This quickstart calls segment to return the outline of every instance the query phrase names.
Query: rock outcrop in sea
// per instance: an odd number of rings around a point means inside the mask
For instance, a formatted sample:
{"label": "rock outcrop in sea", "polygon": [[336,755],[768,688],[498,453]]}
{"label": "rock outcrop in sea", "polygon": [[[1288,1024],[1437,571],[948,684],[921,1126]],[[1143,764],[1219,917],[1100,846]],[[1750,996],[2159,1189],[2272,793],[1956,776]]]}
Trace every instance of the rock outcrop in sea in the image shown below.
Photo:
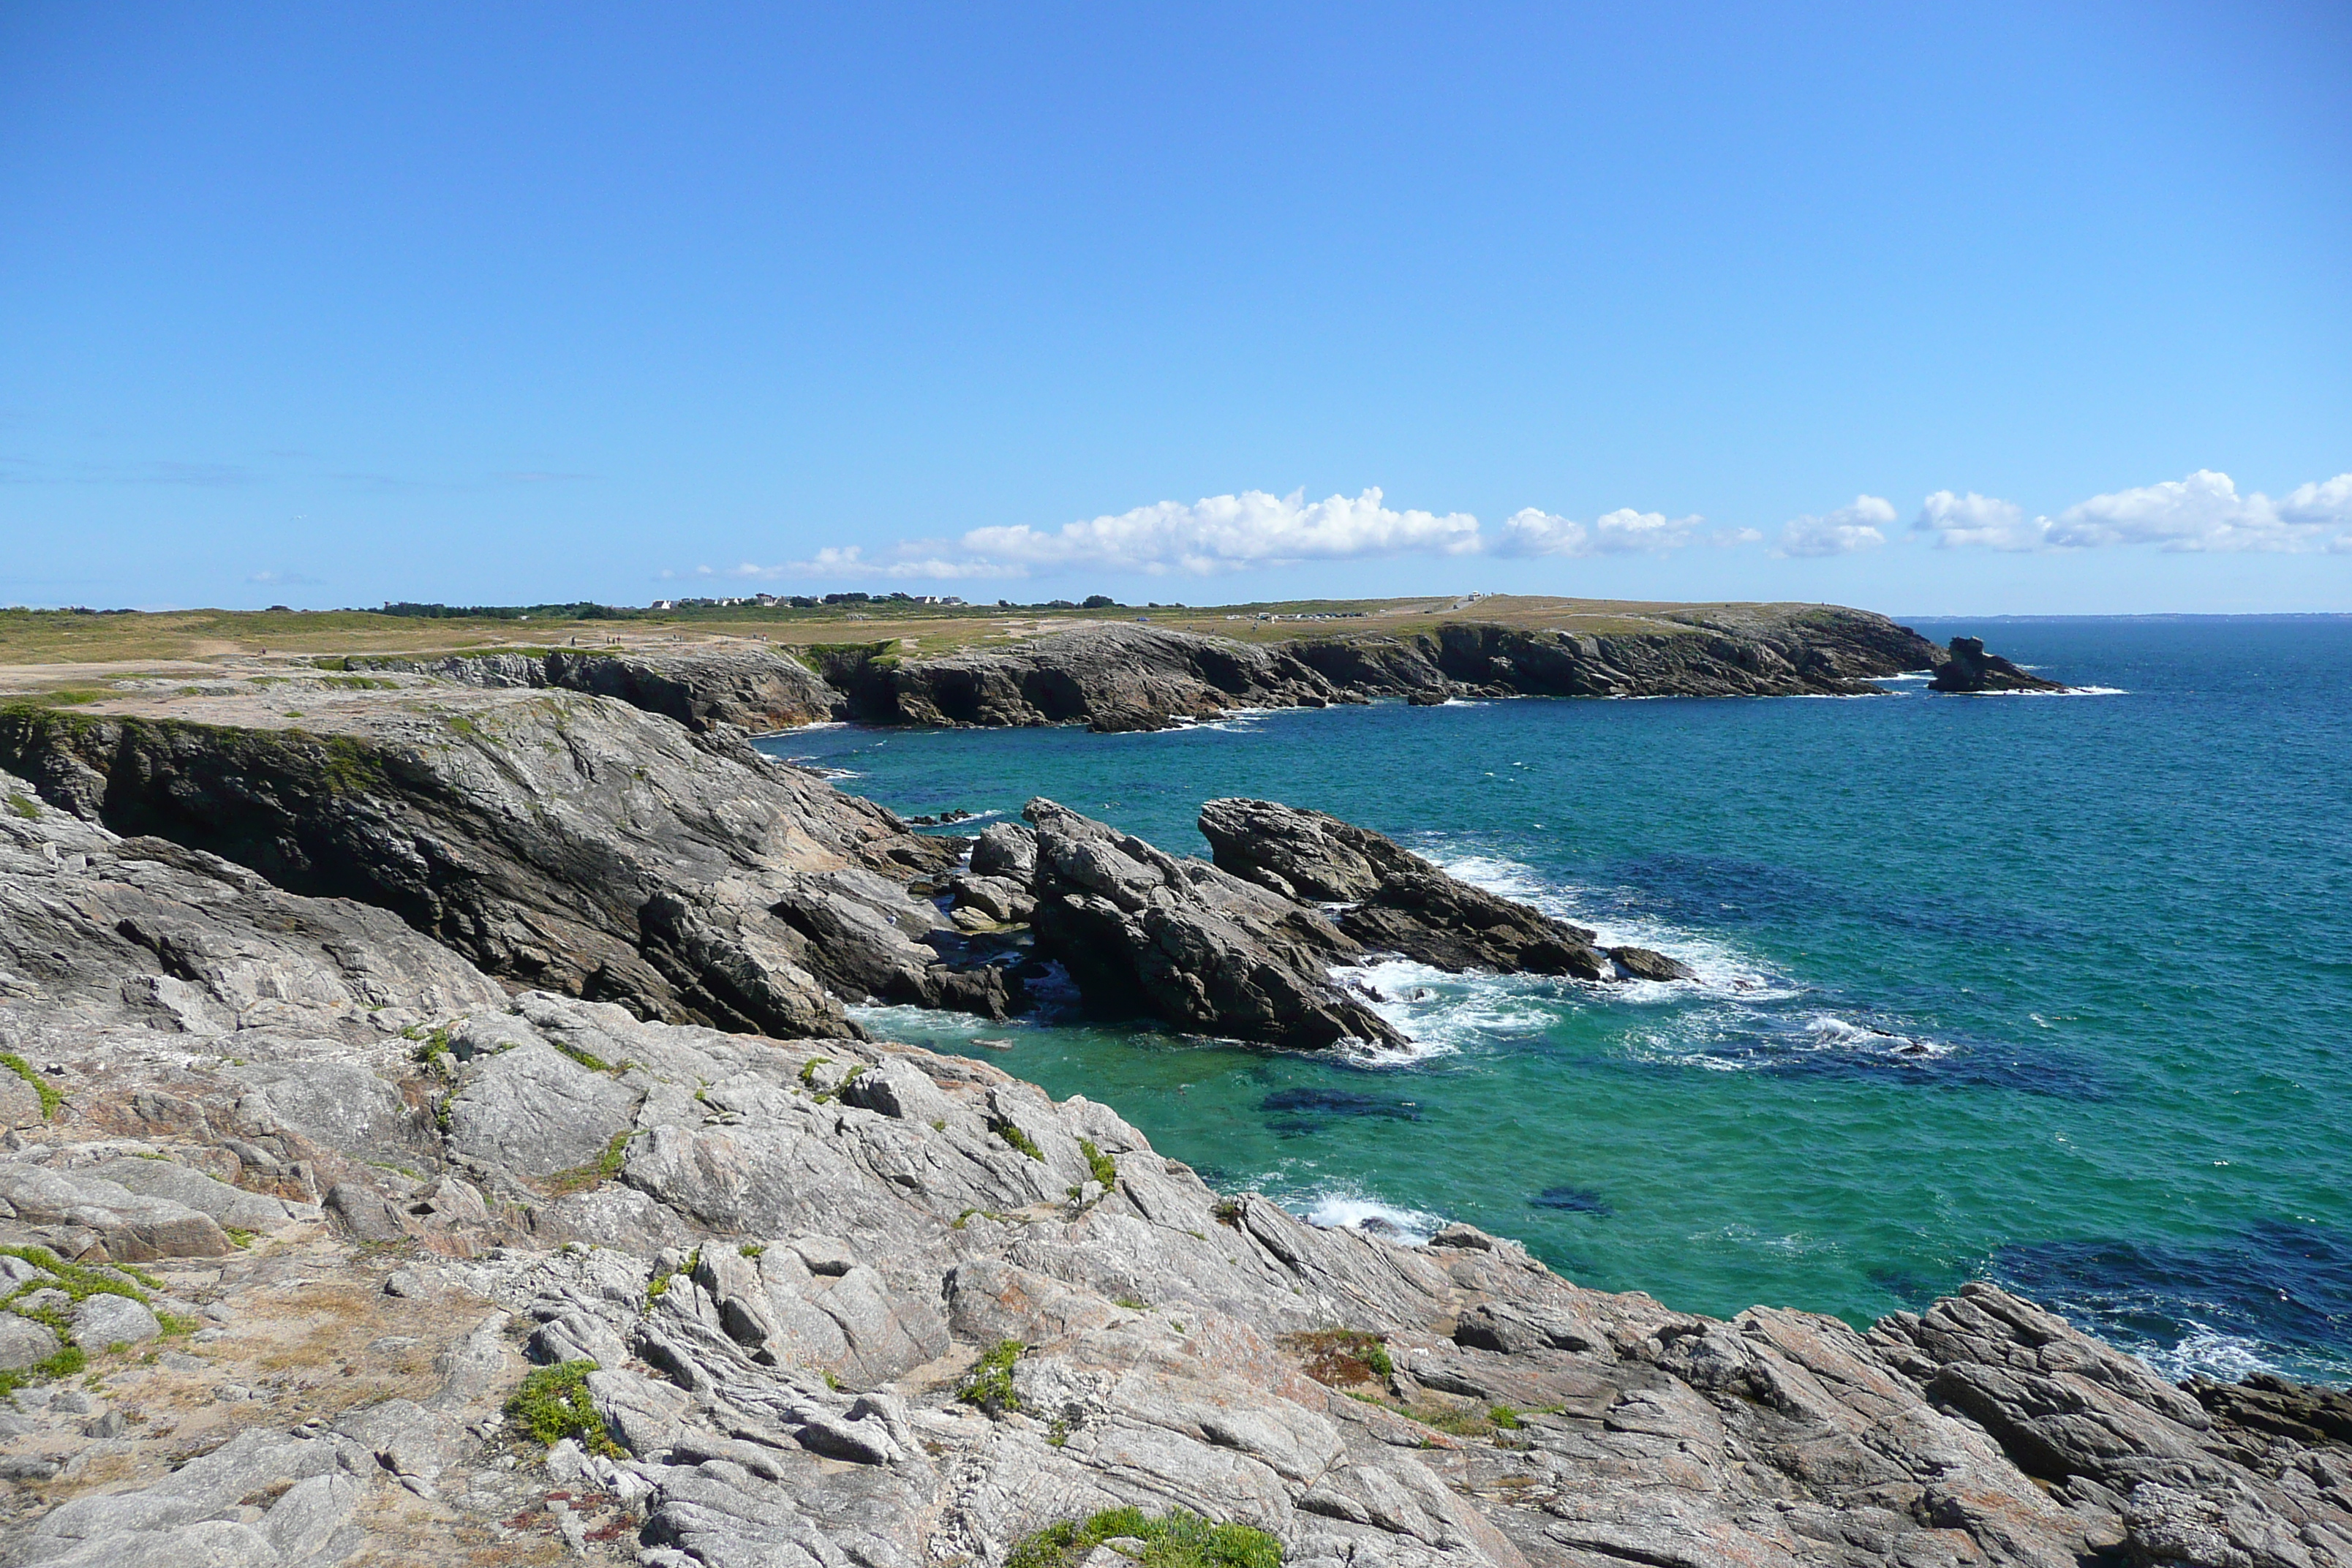
{"label": "rock outcrop in sea", "polygon": [[1928,687],[1933,690],[1949,693],[2005,692],[2017,691],[2060,692],[2069,689],[2062,684],[2030,673],[2001,656],[1988,654],[1980,638],[1957,636],[1950,641],[1948,658],[1937,662]]}
{"label": "rock outcrop in sea", "polygon": [[[606,910],[570,918],[653,973],[625,1006],[485,968],[605,875],[650,900],[747,910],[828,869],[897,886],[943,872],[887,815],[615,700],[556,690],[463,691],[404,673],[388,688],[218,697],[209,726],[8,710],[0,832],[0,1560],[67,1568],[584,1561],[691,1568],[998,1568],[1040,1530],[1125,1505],[1250,1528],[1294,1568],[2345,1568],[2352,1563],[2352,1458],[2340,1397],[2277,1382],[2179,1386],[1990,1284],[1870,1327],[1769,1308],[1719,1321],[1578,1287],[1507,1240],[1456,1224],[1421,1240],[1311,1226],[1255,1193],[1216,1193],[1103,1104],[1050,1096],[983,1063],[844,1035],[782,1040],[691,1009],[734,964],[851,974],[877,933],[848,917],[774,957],[739,928],[698,963],[661,969]],[[1003,882],[1008,903],[1050,876],[1130,917],[1113,888],[1182,922],[1273,921],[1294,898],[1040,807],[1030,832],[992,826],[961,877]],[[1398,875],[1380,843],[1309,818],[1263,858],[1298,895]]]}

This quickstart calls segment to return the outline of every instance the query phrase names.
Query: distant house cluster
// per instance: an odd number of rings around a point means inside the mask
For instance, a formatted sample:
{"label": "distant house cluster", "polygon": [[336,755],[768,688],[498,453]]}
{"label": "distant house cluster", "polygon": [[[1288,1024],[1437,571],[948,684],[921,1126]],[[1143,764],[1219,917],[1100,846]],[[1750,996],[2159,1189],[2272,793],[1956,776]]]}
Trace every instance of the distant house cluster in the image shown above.
{"label": "distant house cluster", "polygon": [[779,595],[763,593],[750,596],[700,597],[654,600],[647,607],[653,611],[734,607],[738,606],[813,608],[827,605],[870,604],[900,604],[941,606],[964,605],[965,600],[954,595],[914,595],[899,592],[884,595],[869,595],[859,591],[821,595]]}

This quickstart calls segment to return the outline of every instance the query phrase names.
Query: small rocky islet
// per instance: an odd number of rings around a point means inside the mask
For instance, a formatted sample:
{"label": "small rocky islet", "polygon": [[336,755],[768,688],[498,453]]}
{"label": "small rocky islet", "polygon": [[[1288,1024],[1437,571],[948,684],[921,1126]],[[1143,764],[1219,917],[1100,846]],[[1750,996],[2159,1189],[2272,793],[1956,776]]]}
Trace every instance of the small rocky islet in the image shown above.
{"label": "small rocky islet", "polygon": [[[1060,963],[1095,1007],[1291,1047],[1388,1037],[1351,965],[1392,952],[1440,968],[1518,969],[1596,986],[1674,981],[1676,965],[1460,882],[1372,831],[1268,801],[1206,802],[1207,859],[1179,857],[1044,799],[972,839],[924,832],[748,747],[736,725],[788,683],[676,657],[660,678],[422,668],[147,705],[135,691],[89,710],[0,710],[0,1269],[3,1273],[0,1552],[37,1564],[602,1562],[842,1568],[1002,1563],[1045,1531],[1106,1563],[1190,1535],[1189,1515],[1260,1533],[1217,1539],[1293,1564],[1916,1568],[1985,1563],[2322,1568],[2352,1563],[2352,1403],[2275,1378],[2176,1386],[2030,1303],[1986,1284],[1870,1327],[1763,1307],[1725,1322],[1574,1286],[1507,1240],[1456,1224],[1425,1242],[1313,1226],[1255,1194],[1218,1194],[1104,1105],[1050,1097],[985,1063],[865,1037],[842,1005],[872,996],[1000,1016],[1021,1006],[1024,964]],[[1601,1214],[1593,1194],[1556,1187],[1536,1201]]]}

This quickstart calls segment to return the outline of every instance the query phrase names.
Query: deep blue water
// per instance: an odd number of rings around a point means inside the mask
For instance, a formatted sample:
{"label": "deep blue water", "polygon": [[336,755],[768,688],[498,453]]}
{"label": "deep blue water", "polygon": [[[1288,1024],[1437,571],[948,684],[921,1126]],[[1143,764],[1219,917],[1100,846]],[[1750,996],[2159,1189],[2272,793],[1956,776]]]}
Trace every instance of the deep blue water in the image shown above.
{"label": "deep blue water", "polygon": [[1391,1012],[1418,1044],[1412,1055],[1353,1058],[1271,1053],[1049,1016],[1005,1028],[897,1008],[868,1016],[896,1036],[983,1056],[1054,1090],[1103,1100],[1219,1183],[1258,1187],[1319,1220],[1422,1226],[1456,1217],[1515,1237],[1579,1281],[1721,1314],[1760,1300],[1867,1319],[1984,1275],[2013,1284],[2172,1371],[2278,1369],[2352,1381],[2352,620],[1916,622],[1933,637],[1978,632],[1997,650],[2105,695],[1949,699],[1896,681],[1886,697],[1837,700],[1506,702],[1284,712],[1157,735],[815,729],[762,744],[852,773],[842,784],[910,815],[953,807],[1011,814],[1043,794],[1182,852],[1205,853],[1192,820],[1204,798],[1249,794],[1320,808],[1392,834],[1461,874],[1697,963],[1697,984],[1604,987],[1383,968],[1383,987],[1432,994]]}

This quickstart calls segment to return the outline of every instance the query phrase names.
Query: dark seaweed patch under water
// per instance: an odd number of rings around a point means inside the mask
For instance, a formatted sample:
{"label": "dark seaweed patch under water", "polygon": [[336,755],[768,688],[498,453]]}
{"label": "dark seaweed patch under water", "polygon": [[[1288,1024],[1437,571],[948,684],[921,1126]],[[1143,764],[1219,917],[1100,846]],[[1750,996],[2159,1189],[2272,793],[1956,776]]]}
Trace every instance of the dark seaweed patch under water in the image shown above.
{"label": "dark seaweed patch under water", "polygon": [[1598,1194],[1588,1189],[1574,1186],[1558,1185],[1547,1188],[1528,1199],[1529,1205],[1535,1207],[1592,1215],[1604,1217],[1614,1214],[1613,1207]]}
{"label": "dark seaweed patch under water", "polygon": [[1370,1117],[1409,1121],[1421,1121],[1422,1110],[1412,1102],[1347,1090],[1306,1087],[1298,1087],[1271,1092],[1259,1102],[1261,1110],[1291,1113],[1296,1116]]}
{"label": "dark seaweed patch under water", "polygon": [[[2228,1238],[2201,1246],[2106,1240],[2036,1243],[2002,1247],[1993,1256],[1993,1278],[2109,1341],[2154,1358],[2170,1373],[2199,1369],[2230,1374],[2226,1340],[2249,1342],[2301,1375],[2342,1382],[2352,1370],[2345,1347],[2352,1342],[2352,1234],[2316,1226],[2263,1222]],[[2203,1368],[2193,1364],[2199,1345],[2208,1346]],[[2188,1349],[2187,1359],[2173,1355],[2176,1346]]]}

